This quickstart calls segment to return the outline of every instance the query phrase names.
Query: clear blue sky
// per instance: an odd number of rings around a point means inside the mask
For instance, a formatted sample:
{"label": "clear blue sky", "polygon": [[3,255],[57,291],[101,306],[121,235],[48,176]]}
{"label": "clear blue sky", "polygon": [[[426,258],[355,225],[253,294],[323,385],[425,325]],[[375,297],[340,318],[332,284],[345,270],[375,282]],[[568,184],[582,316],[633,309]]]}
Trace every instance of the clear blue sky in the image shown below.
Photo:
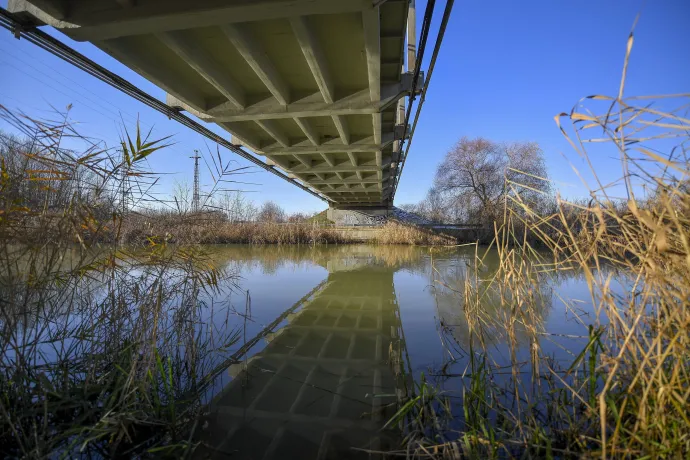
{"label": "clear blue sky", "polygon": [[[396,205],[421,200],[432,182],[436,166],[450,147],[462,136],[482,136],[497,141],[537,141],[545,152],[550,173],[563,196],[583,196],[586,192],[568,163],[584,170],[583,161],[575,156],[553,122],[553,115],[571,109],[580,98],[591,94],[615,94],[619,85],[626,41],[636,15],[640,15],[625,94],[634,95],[690,92],[690,0],[532,1],[503,0],[499,1],[457,0],[396,199]],[[15,40],[9,32],[0,31],[0,103],[38,116],[52,107],[63,108],[73,103],[72,118],[80,123],[84,133],[116,144],[122,118],[131,129],[138,115],[144,127],[154,126],[154,136],[173,134],[177,145],[167,151],[154,154],[149,161],[154,170],[176,174],[163,176],[160,192],[168,193],[174,178],[191,180],[190,151],[214,146],[200,136],[25,41]],[[325,204],[261,169],[245,179],[261,184],[242,186],[255,201],[274,200],[290,211],[321,211]],[[163,100],[164,92],[89,44],[72,42],[61,34],[54,34],[97,62]],[[595,168],[605,177],[617,171],[618,163],[607,154],[594,157]],[[442,13],[439,7],[432,35],[433,40]],[[236,158],[240,166],[249,163],[225,151],[225,158]],[[426,2],[417,0],[419,21]],[[211,181],[207,173],[201,184]]]}

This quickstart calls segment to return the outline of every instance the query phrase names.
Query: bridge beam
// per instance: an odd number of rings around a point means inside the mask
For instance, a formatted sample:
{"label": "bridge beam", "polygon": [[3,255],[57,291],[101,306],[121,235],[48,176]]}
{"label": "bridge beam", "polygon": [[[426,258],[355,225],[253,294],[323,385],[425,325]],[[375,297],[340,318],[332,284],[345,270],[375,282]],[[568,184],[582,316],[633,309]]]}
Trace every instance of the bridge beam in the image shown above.
{"label": "bridge beam", "polygon": [[363,20],[364,37],[367,65],[369,85],[370,101],[375,102],[381,100],[381,59],[380,36],[380,11],[378,6],[371,8],[365,9],[362,14]]}
{"label": "bridge beam", "polygon": [[387,133],[379,144],[371,143],[371,138],[358,142],[354,142],[346,146],[339,144],[323,144],[315,146],[292,146],[288,148],[272,147],[266,147],[260,150],[261,153],[269,155],[313,154],[336,153],[363,152],[376,152],[382,150],[394,141],[392,134]]}
{"label": "bridge beam", "polygon": [[348,126],[345,118],[339,115],[331,115],[332,119],[342,141],[343,145],[350,145],[350,134]]}
{"label": "bridge beam", "polygon": [[286,148],[290,145],[288,137],[276,126],[274,120],[256,120],[257,124],[283,147]]}
{"label": "bridge beam", "polygon": [[[399,138],[402,125],[399,101],[414,91],[411,72],[400,74],[405,51],[405,28],[414,24],[414,14],[405,22],[411,0],[148,0],[9,0],[11,10],[27,10],[23,16],[32,24],[40,24],[41,17],[73,39],[89,41],[175,96],[168,96],[167,105],[184,110],[231,133],[235,144],[240,143],[266,158],[264,162],[309,186],[323,188],[339,199],[372,200],[384,205],[392,194],[390,184],[397,170],[392,162],[399,160],[391,144]],[[43,6],[56,17],[52,18],[35,7]]]}
{"label": "bridge beam", "polygon": [[334,103],[334,94],[333,83],[329,73],[323,53],[309,25],[307,17],[292,17],[290,22],[301,49],[319,88],[324,101],[330,104]]}
{"label": "bridge beam", "polygon": [[318,134],[314,129],[313,125],[309,121],[308,119],[304,118],[299,118],[297,117],[293,119],[296,123],[304,133],[308,140],[315,146],[320,146],[320,140]]}
{"label": "bridge beam", "polygon": [[[369,177],[370,178],[364,177],[362,179],[354,180],[346,179],[340,180],[334,179],[336,178],[317,180],[304,180],[311,185],[317,186],[320,185],[337,185],[348,184],[353,185],[365,183],[366,184],[377,184],[381,181],[375,176],[373,178]],[[316,173],[322,176],[322,173]],[[388,175],[385,176],[388,177]]]}
{"label": "bridge beam", "polygon": [[[70,38],[79,41],[94,41],[115,39],[130,36],[223,25],[237,23],[312,15],[359,12],[366,8],[371,8],[371,0],[247,0],[230,3],[216,0],[168,0],[164,2],[144,1],[137,2],[129,8],[123,8],[116,2],[109,0],[92,0],[69,3],[69,9],[62,0],[32,0],[31,3],[41,3],[40,8],[47,13],[44,23],[63,29]],[[27,10],[26,4],[30,5],[26,0],[9,0],[10,12],[19,12]]]}
{"label": "bridge beam", "polygon": [[280,105],[287,105],[290,101],[290,92],[288,86],[276,70],[271,62],[244,25],[238,24],[229,24],[222,27],[221,29],[233,45],[276,99]]}
{"label": "bridge beam", "polygon": [[370,100],[369,90],[362,90],[333,102],[326,102],[322,100],[322,94],[319,92],[288,104],[283,104],[272,97],[242,109],[238,109],[234,104],[222,104],[203,111],[189,106],[170,94],[166,95],[166,104],[183,109],[206,121],[213,122],[225,122],[244,121],[273,118],[298,118],[321,116],[331,116],[336,127],[344,122],[343,115],[360,115],[377,114],[394,104],[413,89],[409,78],[404,78],[403,82],[385,86],[382,90],[383,97],[378,101],[374,102]]}
{"label": "bridge beam", "polygon": [[[336,174],[351,173],[356,173],[356,171],[367,172],[376,172],[380,170],[376,165],[360,165],[356,167],[349,164],[339,164],[341,165],[329,166],[323,166],[319,165],[309,168],[298,165],[289,168],[291,172],[300,174],[308,173],[312,174],[319,173],[332,173]],[[383,168],[387,168],[387,165],[383,164]],[[275,157],[273,161],[276,161]]]}
{"label": "bridge beam", "polygon": [[173,32],[157,34],[157,38],[161,41],[181,58],[200,75],[213,86],[234,105],[240,109],[246,109],[246,98],[243,89],[230,77],[217,66],[207,55],[202,49],[196,48],[189,44],[186,40],[182,39]]}

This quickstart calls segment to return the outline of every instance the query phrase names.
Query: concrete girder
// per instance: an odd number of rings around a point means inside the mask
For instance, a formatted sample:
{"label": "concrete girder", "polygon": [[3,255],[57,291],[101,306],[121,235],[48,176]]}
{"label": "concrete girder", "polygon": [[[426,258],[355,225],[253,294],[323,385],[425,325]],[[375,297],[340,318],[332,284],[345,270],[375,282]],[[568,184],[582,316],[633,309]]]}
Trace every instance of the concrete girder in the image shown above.
{"label": "concrete girder", "polygon": [[[342,185],[331,184],[319,186],[310,183],[309,185],[315,188],[320,191],[328,186],[331,188],[331,191],[326,190],[325,193],[331,193],[339,191],[358,192],[370,192],[373,194],[380,194],[380,190],[378,188],[375,184],[371,187],[364,186],[360,185],[358,186],[354,186],[351,184],[342,184]],[[329,186],[332,185],[335,187],[334,188]]]}
{"label": "concrete girder", "polygon": [[346,190],[326,190],[328,191],[319,192],[327,196],[332,198],[338,196],[352,196],[361,198],[374,199],[380,198],[381,194],[380,192],[368,191]]}
{"label": "concrete girder", "polygon": [[[119,44],[112,41],[104,41],[95,43],[99,48],[116,60],[121,61],[126,61],[128,67],[167,92],[167,94],[173,93],[184,94],[184,90],[176,80],[165,80],[154,74],[150,68],[150,63],[138,56],[131,55],[128,49]],[[178,105],[183,107],[193,113],[205,112],[208,109],[206,100],[196,95],[186,94],[185,97],[176,98]]]}
{"label": "concrete girder", "polygon": [[67,8],[62,2],[53,0],[33,0],[30,2],[27,0],[9,0],[7,7],[8,11],[21,17],[25,17],[40,21],[40,25],[46,24],[58,28],[73,28],[78,26],[69,22],[65,21],[67,14]]}
{"label": "concrete girder", "polygon": [[324,193],[325,196],[334,201],[338,204],[345,203],[356,203],[365,202],[373,204],[376,203],[380,203],[384,198],[378,196],[358,195],[354,192],[350,193],[345,192],[341,193]]}
{"label": "concrete girder", "polygon": [[266,163],[272,166],[277,166],[279,167],[289,174],[290,177],[296,177],[291,171],[290,169],[289,162],[284,159],[268,159],[267,158]]}
{"label": "concrete girder", "polygon": [[291,17],[290,22],[301,49],[313,75],[323,98],[324,102],[331,104],[334,102],[334,94],[333,83],[330,76],[323,53],[311,29],[307,17]]}
{"label": "concrete girder", "polygon": [[377,103],[369,100],[369,90],[362,90],[331,103],[323,101],[321,93],[316,93],[286,105],[280,103],[272,97],[247,107],[246,109],[239,109],[228,104],[222,104],[211,108],[206,111],[188,107],[169,93],[166,98],[166,103],[170,106],[179,107],[206,121],[213,122],[228,122],[247,121],[259,119],[292,118],[299,118],[321,116],[331,116],[336,127],[344,122],[343,115],[356,115],[377,114],[396,102],[411,90],[410,79],[405,78],[402,83],[387,85],[382,90],[383,97]]}
{"label": "concrete girder", "polygon": [[416,67],[416,11],[415,0],[410,0],[408,12],[407,25],[407,71],[413,72]]}
{"label": "concrete girder", "polygon": [[332,157],[326,153],[324,152],[319,152],[321,156],[327,164],[331,167],[335,166],[335,163]]}
{"label": "concrete girder", "polygon": [[[97,41],[146,34],[247,22],[300,16],[357,12],[371,7],[371,0],[290,0],[247,0],[231,3],[215,0],[168,0],[164,3],[148,1],[137,2],[133,7],[125,9],[110,0],[92,0],[80,2],[70,2],[70,9],[56,7],[64,3],[58,0],[39,0],[40,8],[47,13],[43,20],[46,24],[65,29],[65,33],[71,38],[77,41]],[[9,7],[15,5],[14,12],[25,10],[24,5],[28,3],[24,0],[10,0]]]}
{"label": "concrete girder", "polygon": [[348,128],[347,123],[343,116],[337,115],[331,115],[334,124],[344,145],[350,145],[350,134]]}
{"label": "concrete girder", "polygon": [[232,103],[240,109],[246,108],[246,97],[242,88],[233,79],[220,69],[207,55],[202,49],[196,49],[185,40],[180,37],[174,32],[163,33],[157,34],[158,39],[162,41],[166,46],[174,52]]}
{"label": "concrete girder", "polygon": [[[293,147],[288,147],[281,151],[261,152],[258,154],[268,157],[280,157],[301,156],[312,157],[316,156],[321,158],[331,167],[342,162],[342,157],[334,157],[334,153],[345,153],[350,163],[354,166],[359,165],[363,157],[365,162],[369,159],[375,158],[376,152],[374,149],[366,150],[358,150],[354,152],[347,150],[338,150],[340,151],[330,153],[326,152],[305,152],[297,150]],[[355,165],[353,161],[358,164]]]}
{"label": "concrete girder", "polygon": [[370,199],[374,200],[377,199],[381,199],[381,193],[377,191],[376,192],[364,191],[353,189],[348,190],[329,190],[319,191],[326,196],[333,198],[335,196],[350,196],[357,197],[361,199]]}
{"label": "concrete girder", "polygon": [[310,185],[330,185],[353,184],[359,184],[364,183],[373,184],[377,184],[381,182],[377,177],[372,178],[364,178],[357,180],[353,180],[345,179],[341,180],[331,179],[315,180],[311,180],[305,179],[306,182],[309,182]]}
{"label": "concrete girder", "polygon": [[392,133],[386,133],[383,137],[381,144],[368,143],[372,140],[371,138],[352,143],[346,146],[339,143],[337,144],[332,143],[326,144],[326,143],[316,146],[292,146],[288,149],[276,147],[266,147],[260,151],[265,154],[276,155],[307,154],[312,154],[352,152],[373,152],[380,151],[394,141]]}
{"label": "concrete girder", "polygon": [[290,101],[290,90],[285,82],[266,55],[260,48],[257,42],[243,24],[229,24],[222,27],[221,29],[259,78],[266,86],[271,93],[281,105],[287,105]]}
{"label": "concrete girder", "polygon": [[293,119],[296,123],[304,133],[308,140],[315,146],[319,146],[320,142],[318,134],[315,130],[311,123],[305,118],[299,118],[297,117]]}
{"label": "concrete girder", "polygon": [[348,156],[352,165],[352,166],[356,167],[358,166],[358,162],[354,152],[347,152]]}
{"label": "concrete girder", "polygon": [[310,159],[306,159],[301,156],[297,155],[295,155],[294,158],[304,165],[306,167],[311,168],[312,164],[312,162]]}
{"label": "concrete girder", "polygon": [[[340,173],[343,179],[339,179],[334,173],[329,174],[323,173],[317,173],[325,177],[322,179],[314,179],[315,174],[308,172],[297,172],[298,175],[304,180],[308,182],[323,185],[331,183],[334,184],[342,184],[346,183],[351,184],[359,184],[363,182],[370,183],[375,183],[379,182],[375,173],[369,172],[362,172],[362,179],[357,178],[357,174],[348,173]],[[348,174],[347,178],[343,175]]]}
{"label": "concrete girder", "polygon": [[381,100],[381,58],[380,35],[380,11],[378,6],[366,9],[362,12],[365,48],[369,84],[370,100],[374,102]]}
{"label": "concrete girder", "polygon": [[374,144],[381,144],[382,130],[382,116],[380,112],[372,114],[372,122],[374,137]]}
{"label": "concrete girder", "polygon": [[293,156],[267,156],[268,159],[272,159],[286,165],[287,168],[294,172],[302,174],[307,174],[315,172],[328,174],[343,173],[348,173],[355,177],[358,170],[367,175],[374,175],[389,165],[384,163],[381,167],[375,166],[371,160],[364,158],[359,161],[357,166],[353,166],[349,160],[344,160],[340,159],[332,165],[322,162],[319,158],[300,156],[303,160],[312,161],[313,170],[307,170],[301,169],[297,162],[293,162]]}
{"label": "concrete girder", "polygon": [[355,167],[349,164],[343,164],[332,166],[313,166],[312,168],[308,168],[301,166],[297,166],[290,168],[292,172],[299,173],[355,173],[356,171],[369,172],[376,172],[381,170],[381,168],[387,168],[388,164],[384,163],[381,167],[369,164],[362,164]]}
{"label": "concrete girder", "polygon": [[[400,74],[406,50],[405,29],[411,25],[408,10],[409,0],[196,0],[27,0],[35,5],[59,5],[60,20],[49,21],[69,36],[92,33],[102,39],[89,40],[123,63],[171,93],[167,104],[187,110],[208,122],[214,122],[233,135],[233,143],[239,143],[266,157],[264,162],[311,187],[321,186],[334,192],[334,196],[356,196],[361,189],[385,206],[398,168],[392,168],[392,161],[399,161],[390,144],[400,137],[403,114],[401,100],[420,88],[412,88],[412,72]],[[27,12],[27,24],[38,24]],[[21,0],[10,0],[10,4],[29,3]]]}
{"label": "concrete girder", "polygon": [[275,120],[255,120],[256,124],[258,125],[267,133],[274,139],[283,147],[289,147],[290,143],[287,137],[275,124]]}
{"label": "concrete girder", "polygon": [[337,206],[341,204],[349,206],[355,206],[363,208],[371,206],[372,207],[377,207],[382,205],[378,200],[372,200],[362,201],[346,199],[342,199],[338,198],[337,202],[332,203]]}
{"label": "concrete girder", "polygon": [[375,195],[367,194],[362,192],[348,191],[341,192],[335,191],[326,191],[318,193],[323,193],[323,195],[334,201],[338,202],[351,201],[364,201],[379,202],[385,198],[380,195]]}
{"label": "concrete girder", "polygon": [[359,201],[363,201],[380,202],[383,198],[379,195],[360,195],[361,192],[349,191],[341,192],[337,192],[330,190],[317,190],[318,193],[320,193],[334,201],[339,202],[344,201],[340,199],[343,197]]}
{"label": "concrete girder", "polygon": [[377,166],[380,167],[382,166],[382,152],[381,150],[377,150],[375,154],[375,161]]}
{"label": "concrete girder", "polygon": [[240,145],[246,146],[256,151],[260,148],[260,143],[258,139],[256,139],[255,135],[244,127],[238,124],[228,123],[218,123],[219,126],[231,134],[233,143]]}

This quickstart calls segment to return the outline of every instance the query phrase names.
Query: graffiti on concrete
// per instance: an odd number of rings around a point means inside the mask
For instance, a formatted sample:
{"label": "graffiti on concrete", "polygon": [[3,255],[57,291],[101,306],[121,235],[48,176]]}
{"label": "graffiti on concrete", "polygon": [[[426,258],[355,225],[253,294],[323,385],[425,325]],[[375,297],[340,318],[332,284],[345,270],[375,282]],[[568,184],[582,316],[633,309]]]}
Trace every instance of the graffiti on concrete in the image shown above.
{"label": "graffiti on concrete", "polygon": [[369,214],[365,211],[345,210],[337,210],[333,219],[338,226],[378,226],[385,225],[388,220],[392,220],[403,224],[414,225],[431,225],[432,222],[416,214],[407,212],[395,207],[390,210],[390,216]]}
{"label": "graffiti on concrete", "polygon": [[336,223],[337,225],[348,226],[377,226],[384,225],[387,220],[385,216],[375,216],[366,214],[361,212],[351,211],[343,211],[337,216]]}

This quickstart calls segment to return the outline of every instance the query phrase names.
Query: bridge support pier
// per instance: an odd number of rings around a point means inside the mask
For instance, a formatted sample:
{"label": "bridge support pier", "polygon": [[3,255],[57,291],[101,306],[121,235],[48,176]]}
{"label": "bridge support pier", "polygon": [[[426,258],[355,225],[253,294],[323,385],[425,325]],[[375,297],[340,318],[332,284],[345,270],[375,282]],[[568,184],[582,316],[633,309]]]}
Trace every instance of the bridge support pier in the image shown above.
{"label": "bridge support pier", "polygon": [[380,207],[366,206],[342,206],[336,208],[332,207],[327,210],[327,218],[332,221],[338,226],[377,226],[384,225],[392,209],[384,205]]}

